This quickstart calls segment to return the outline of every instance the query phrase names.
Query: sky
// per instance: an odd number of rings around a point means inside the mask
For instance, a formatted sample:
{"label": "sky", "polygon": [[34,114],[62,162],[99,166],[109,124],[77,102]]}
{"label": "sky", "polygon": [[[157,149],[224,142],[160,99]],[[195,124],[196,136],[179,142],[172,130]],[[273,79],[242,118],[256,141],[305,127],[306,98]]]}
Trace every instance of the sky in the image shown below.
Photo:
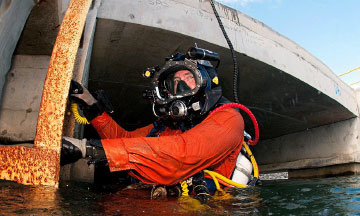
{"label": "sky", "polygon": [[[336,74],[341,74],[356,68],[360,67],[360,0],[215,0],[236,9],[262,22],[271,28],[295,42],[304,48],[324,63]],[[341,77],[346,83],[350,84],[360,80],[360,68],[351,73]],[[359,83],[351,87],[360,87]]]}

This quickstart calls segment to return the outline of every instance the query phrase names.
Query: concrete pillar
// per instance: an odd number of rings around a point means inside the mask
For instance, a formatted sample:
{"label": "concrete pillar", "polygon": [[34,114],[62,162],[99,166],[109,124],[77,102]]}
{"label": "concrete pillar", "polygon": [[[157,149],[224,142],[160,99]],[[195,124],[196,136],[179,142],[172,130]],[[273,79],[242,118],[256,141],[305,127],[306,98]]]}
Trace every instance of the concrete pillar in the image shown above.
{"label": "concrete pillar", "polygon": [[[21,37],[17,51],[19,53],[30,53],[27,55],[15,55],[12,64],[10,61],[21,33],[21,29],[17,37],[1,37],[0,44],[5,43],[3,39],[10,38],[15,39],[12,51],[7,53],[9,60],[8,66],[11,70],[1,83],[5,83],[3,93],[3,102],[0,106],[0,138],[18,141],[29,140],[33,140],[35,136],[36,127],[38,115],[44,83],[50,59],[48,55],[38,55],[37,51],[42,50],[40,45],[30,46],[32,40],[36,40],[30,27],[27,25],[26,35]],[[100,0],[94,1],[87,17],[81,43],[76,58],[76,62],[74,68],[74,78],[87,84],[92,47],[93,39],[95,30],[97,10],[100,5]],[[63,167],[61,171],[62,179],[89,182],[93,182],[94,167],[87,165],[86,161],[82,160],[74,164]],[[55,3],[50,3],[43,5],[34,12],[33,17],[37,17],[47,9],[58,9],[58,13],[53,13],[53,17],[49,17],[55,24],[63,19],[64,10],[67,6],[69,1],[65,0],[60,0]],[[73,136],[74,126],[68,125],[64,125],[64,135]],[[38,22],[33,18],[30,26],[35,25],[37,29],[46,30],[45,26]],[[75,123],[69,110],[66,115],[67,122]],[[81,137],[81,127],[76,127],[77,133],[77,137]],[[50,32],[46,38],[53,38]],[[13,13],[11,19],[16,20]],[[52,51],[45,50],[46,54]],[[46,16],[51,16],[48,12]],[[23,25],[27,19],[25,17]],[[1,60],[0,64],[5,62]]]}
{"label": "concrete pillar", "polygon": [[258,145],[254,147],[254,154],[259,164],[261,171],[269,171],[284,170],[306,168],[320,167],[353,162],[359,162],[359,127],[360,122],[359,118],[354,118],[352,119],[336,123],[315,128],[300,132],[283,136],[273,139],[261,141]]}
{"label": "concrete pillar", "polygon": [[[260,172],[268,172],[284,170],[289,170],[289,178],[304,177],[309,177],[335,175],[351,173],[358,173],[360,160],[360,119],[357,117],[351,119],[310,129],[300,132],[283,136],[277,138],[261,141],[254,149],[254,153],[260,168]],[[356,90],[356,95],[357,101],[359,106],[360,90]]]}
{"label": "concrete pillar", "polygon": [[0,106],[0,137],[10,138],[12,140],[33,140],[35,136],[36,125],[43,87],[46,74],[50,58],[50,56],[18,55],[14,57],[12,68],[8,74],[3,96],[3,102]]}
{"label": "concrete pillar", "polygon": [[31,10],[35,4],[35,0],[13,0],[11,1],[0,1],[0,57],[1,61],[0,62],[0,105],[3,92],[3,88],[5,81],[5,77],[9,70],[11,66],[11,60],[19,38]]}

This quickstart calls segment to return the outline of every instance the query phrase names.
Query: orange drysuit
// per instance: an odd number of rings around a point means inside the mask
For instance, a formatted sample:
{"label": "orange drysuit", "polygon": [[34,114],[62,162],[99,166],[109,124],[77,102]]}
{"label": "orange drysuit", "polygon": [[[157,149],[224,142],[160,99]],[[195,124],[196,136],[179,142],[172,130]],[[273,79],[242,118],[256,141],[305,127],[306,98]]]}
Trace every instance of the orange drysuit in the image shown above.
{"label": "orange drysuit", "polygon": [[192,176],[202,170],[209,168],[229,178],[234,170],[237,157],[241,149],[243,139],[244,125],[243,119],[240,113],[232,108],[226,108],[213,114],[191,129],[184,132],[167,128],[160,135],[160,137],[146,137],[154,126],[151,125],[129,132],[119,126],[110,116],[105,113],[95,118],[91,122],[99,134],[108,162],[111,171],[131,170],[130,174],[145,183],[152,184],[173,185]]}

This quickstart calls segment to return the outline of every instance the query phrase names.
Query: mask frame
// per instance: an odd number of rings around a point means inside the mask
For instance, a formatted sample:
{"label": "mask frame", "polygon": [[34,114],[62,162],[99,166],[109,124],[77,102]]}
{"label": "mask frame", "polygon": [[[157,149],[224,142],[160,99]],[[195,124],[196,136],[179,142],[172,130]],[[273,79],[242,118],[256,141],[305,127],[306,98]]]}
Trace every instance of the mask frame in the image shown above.
{"label": "mask frame", "polygon": [[[190,49],[187,54],[178,53],[167,58],[165,64],[161,67],[157,66],[145,69],[143,73],[143,77],[150,79],[150,89],[143,90],[143,97],[149,99],[152,104],[153,113],[157,117],[166,120],[170,117],[177,122],[183,122],[183,120],[191,122],[199,120],[215,106],[222,96],[222,92],[215,69],[209,61],[217,61],[219,66],[220,59],[219,55],[216,53],[196,47],[196,52],[194,55],[194,50]],[[187,70],[192,73],[196,84],[194,89],[183,89],[184,91],[177,94],[174,93],[174,86],[173,77],[176,72],[181,70]],[[178,124],[171,121],[174,124]]]}
{"label": "mask frame", "polygon": [[[154,75],[152,83],[156,96],[156,103],[161,104],[166,104],[174,100],[180,99],[184,97],[191,96],[195,95],[201,88],[205,87],[207,82],[204,78],[205,74],[200,70],[198,69],[196,61],[187,59],[185,58],[184,60],[176,61],[171,60],[167,61],[163,67],[157,72]],[[172,94],[169,90],[167,85],[165,81],[168,76],[173,73],[174,73],[180,70],[189,70],[193,74],[196,84],[195,88],[178,94]]]}

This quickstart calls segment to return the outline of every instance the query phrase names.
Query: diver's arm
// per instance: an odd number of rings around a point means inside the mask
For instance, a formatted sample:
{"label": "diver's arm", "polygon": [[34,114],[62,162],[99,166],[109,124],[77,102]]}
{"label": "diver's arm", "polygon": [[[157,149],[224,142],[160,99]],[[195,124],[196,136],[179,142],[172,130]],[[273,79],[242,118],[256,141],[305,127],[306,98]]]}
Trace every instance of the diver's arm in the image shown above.
{"label": "diver's arm", "polygon": [[86,88],[76,81],[72,80],[70,87],[70,99],[74,100],[81,104],[82,109],[85,116],[88,121],[90,121],[102,139],[108,139],[126,137],[130,137],[145,136],[149,133],[153,126],[150,125],[146,127],[135,130],[136,131],[129,132],[124,129],[117,124],[105,111],[109,112],[113,112],[113,109],[110,100],[104,91],[100,90],[94,93],[95,97]]}
{"label": "diver's arm", "polygon": [[218,173],[228,178],[231,178],[231,176],[235,168],[237,159],[239,154],[241,150],[241,148],[236,148],[229,154],[225,160],[223,160],[217,164],[215,164],[209,168],[213,169],[211,170]]}
{"label": "diver's arm", "polygon": [[125,137],[128,138],[143,136],[145,136],[150,132],[153,127],[153,125],[149,125],[145,127],[137,129],[131,132],[127,131],[116,123],[106,112],[104,112],[99,116],[98,116],[91,121],[92,126],[95,128],[102,140],[103,139],[112,139]]}
{"label": "diver's arm", "polygon": [[219,163],[225,159],[236,150],[241,149],[241,143],[243,139],[244,123],[240,113],[231,108],[220,111],[209,117],[193,128],[180,135],[173,136],[153,137],[124,138],[118,139],[105,139],[101,141],[104,148],[109,165],[111,171],[127,170],[130,169],[135,170],[134,174],[142,181],[146,183],[155,184],[171,185],[187,178],[208,167]]}

